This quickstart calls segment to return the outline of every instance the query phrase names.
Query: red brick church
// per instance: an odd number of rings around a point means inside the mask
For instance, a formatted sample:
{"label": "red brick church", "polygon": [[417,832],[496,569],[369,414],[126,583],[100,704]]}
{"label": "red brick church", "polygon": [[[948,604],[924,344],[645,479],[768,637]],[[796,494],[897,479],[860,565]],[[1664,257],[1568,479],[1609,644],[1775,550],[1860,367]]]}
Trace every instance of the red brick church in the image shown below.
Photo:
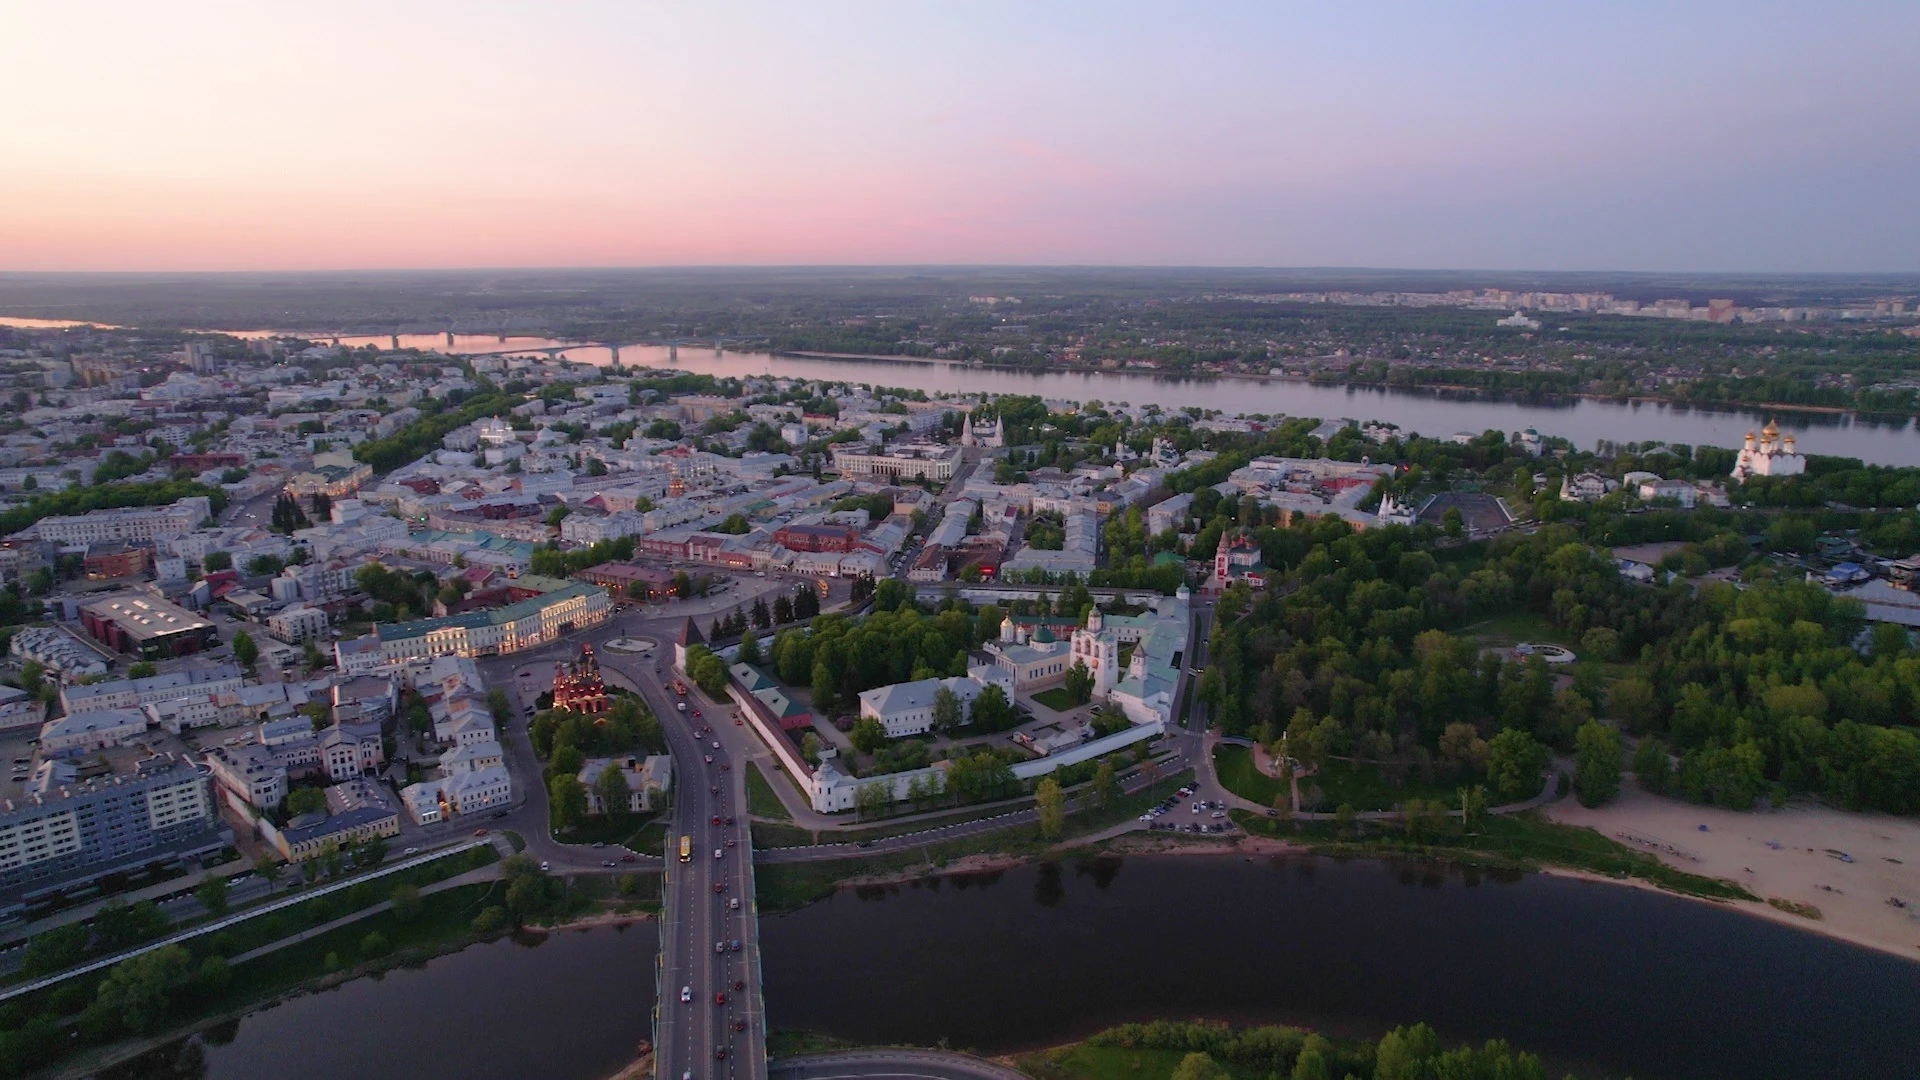
{"label": "red brick church", "polygon": [[573,663],[557,662],[552,689],[552,708],[557,711],[569,711],[589,715],[605,712],[609,708],[606,689],[599,670],[597,660],[590,644],[582,644],[578,662]]}

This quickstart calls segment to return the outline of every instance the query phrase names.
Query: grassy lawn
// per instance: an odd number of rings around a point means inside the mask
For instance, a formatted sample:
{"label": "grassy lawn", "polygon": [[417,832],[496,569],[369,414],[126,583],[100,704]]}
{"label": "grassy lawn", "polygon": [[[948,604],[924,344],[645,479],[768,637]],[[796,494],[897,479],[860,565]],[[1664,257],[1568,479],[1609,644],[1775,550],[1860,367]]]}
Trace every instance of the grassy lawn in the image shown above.
{"label": "grassy lawn", "polygon": [[751,840],[755,849],[812,845],[815,841],[815,834],[807,830],[794,825],[774,822],[752,821],[750,825]]}
{"label": "grassy lawn", "polygon": [[1064,687],[1054,687],[1047,690],[1030,695],[1032,700],[1057,712],[1066,712],[1078,707]]}
{"label": "grassy lawn", "polygon": [[1512,612],[1470,625],[1462,632],[1466,635],[1493,644],[1516,644],[1524,642],[1549,642],[1577,650],[1578,642],[1554,626],[1546,616],[1531,612]]}
{"label": "grassy lawn", "polygon": [[1283,781],[1263,774],[1255,766],[1252,749],[1228,744],[1220,744],[1214,749],[1214,762],[1221,784],[1235,794],[1266,806],[1274,805],[1274,797],[1288,793],[1288,785]]}
{"label": "grassy lawn", "polygon": [[760,766],[756,763],[745,769],[745,786],[750,816],[786,822],[790,822],[792,818],[767,780],[760,771]]}
{"label": "grassy lawn", "polygon": [[[1322,763],[1317,774],[1300,780],[1304,800],[1311,785],[1317,785],[1324,794],[1324,809],[1329,810],[1348,804],[1357,811],[1390,810],[1411,798],[1436,799],[1450,803],[1457,802],[1459,783],[1454,781],[1425,781],[1410,772],[1403,785],[1396,788],[1383,777],[1378,766],[1338,760],[1330,760]],[[1249,761],[1248,771],[1254,772]]]}
{"label": "grassy lawn", "polygon": [[1250,833],[1307,842],[1324,854],[1372,856],[1427,856],[1473,865],[1528,870],[1550,865],[1586,870],[1617,878],[1634,877],[1677,892],[1717,899],[1758,899],[1734,882],[1687,873],[1660,862],[1654,856],[1626,848],[1592,829],[1550,822],[1534,812],[1487,818],[1472,835],[1464,832],[1459,822],[1450,819],[1442,833],[1428,842],[1410,842],[1398,824],[1362,823],[1358,835],[1342,835],[1333,822],[1286,823],[1260,815],[1233,810],[1233,820]]}
{"label": "grassy lawn", "polygon": [[[554,833],[554,838],[562,843],[624,845],[636,851],[658,852],[661,848],[664,826],[651,816],[627,814],[614,819],[604,816],[593,817],[566,831]],[[648,839],[649,830],[653,830],[652,840]]]}

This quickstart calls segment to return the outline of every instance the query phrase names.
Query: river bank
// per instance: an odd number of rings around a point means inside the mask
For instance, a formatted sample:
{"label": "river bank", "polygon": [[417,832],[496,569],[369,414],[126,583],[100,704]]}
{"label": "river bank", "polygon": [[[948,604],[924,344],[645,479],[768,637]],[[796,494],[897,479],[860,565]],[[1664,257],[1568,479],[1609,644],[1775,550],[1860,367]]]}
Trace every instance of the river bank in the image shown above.
{"label": "river bank", "polygon": [[313,938],[296,935],[287,947],[270,956],[234,966],[233,992],[215,1007],[197,1012],[159,1032],[85,1049],[34,1074],[52,1080],[79,1080],[134,1061],[252,1016],[368,978],[377,980],[394,971],[419,968],[437,959],[461,953],[471,948],[506,941],[529,948],[559,933],[623,928],[655,920],[649,912],[629,910],[589,910],[515,928],[483,929],[471,921],[496,886],[475,884],[452,890],[462,895],[430,894],[423,898],[430,907],[411,919],[396,919],[389,910],[374,916],[373,930],[392,942],[390,952],[355,960],[368,939],[357,935],[368,926],[340,927]]}
{"label": "river bank", "polygon": [[1555,821],[1587,828],[1630,845],[1675,869],[1737,881],[1759,900],[1733,904],[1745,913],[1909,959],[1920,960],[1920,821],[1880,814],[1856,813],[1810,803],[1793,803],[1783,808],[1738,812],[1655,796],[1628,781],[1615,801],[1591,810],[1567,799],[1545,811]]}
{"label": "river bank", "polygon": [[1868,412],[1844,407],[1766,401],[1762,402],[1693,400],[1651,395],[1627,395],[1579,390],[1529,392],[1525,393],[1452,383],[1418,383],[1410,385],[1282,373],[1195,371],[1174,371],[1149,368],[1112,367],[1095,364],[1052,364],[1042,368],[982,361],[972,362],[922,356],[831,352],[808,350],[775,350],[770,356],[805,360],[946,366],[962,369],[1036,374],[1089,375],[1181,380],[1239,380],[1256,383],[1291,383],[1334,390],[1430,395],[1438,399],[1521,405],[1567,406],[1576,401],[1697,410],[1720,413],[1798,413],[1824,416],[1906,421],[1914,418],[1909,414]]}

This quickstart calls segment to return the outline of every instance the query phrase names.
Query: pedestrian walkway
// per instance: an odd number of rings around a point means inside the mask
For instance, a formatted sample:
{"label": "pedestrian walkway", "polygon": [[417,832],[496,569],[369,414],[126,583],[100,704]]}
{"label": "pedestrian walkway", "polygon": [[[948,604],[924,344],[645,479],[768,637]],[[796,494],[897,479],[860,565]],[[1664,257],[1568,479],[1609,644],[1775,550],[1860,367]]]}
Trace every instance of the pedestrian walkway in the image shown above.
{"label": "pedestrian walkway", "polygon": [[[326,923],[264,945],[231,958],[229,964],[240,964],[319,936],[391,909],[393,902],[389,899],[351,913]],[[418,891],[425,896],[465,885],[500,879],[502,874],[499,864],[495,863],[423,887]]]}

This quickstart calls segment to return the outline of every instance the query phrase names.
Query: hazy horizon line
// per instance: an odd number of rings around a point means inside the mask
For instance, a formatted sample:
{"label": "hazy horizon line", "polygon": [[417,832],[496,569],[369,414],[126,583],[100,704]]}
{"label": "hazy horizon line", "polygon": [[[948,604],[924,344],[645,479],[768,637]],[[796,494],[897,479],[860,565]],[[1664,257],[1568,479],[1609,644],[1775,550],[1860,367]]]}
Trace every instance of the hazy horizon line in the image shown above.
{"label": "hazy horizon line", "polygon": [[1477,275],[1577,275],[1625,277],[1820,278],[1920,278],[1920,266],[1906,270],[1739,270],[1501,267],[1496,268],[1325,264],[1309,265],[1202,263],[845,262],[743,263],[563,264],[380,267],[376,266],[233,268],[222,269],[0,269],[0,277],[210,277],[359,274],[378,275],[526,273],[784,271],[1044,271],[1226,272]]}

